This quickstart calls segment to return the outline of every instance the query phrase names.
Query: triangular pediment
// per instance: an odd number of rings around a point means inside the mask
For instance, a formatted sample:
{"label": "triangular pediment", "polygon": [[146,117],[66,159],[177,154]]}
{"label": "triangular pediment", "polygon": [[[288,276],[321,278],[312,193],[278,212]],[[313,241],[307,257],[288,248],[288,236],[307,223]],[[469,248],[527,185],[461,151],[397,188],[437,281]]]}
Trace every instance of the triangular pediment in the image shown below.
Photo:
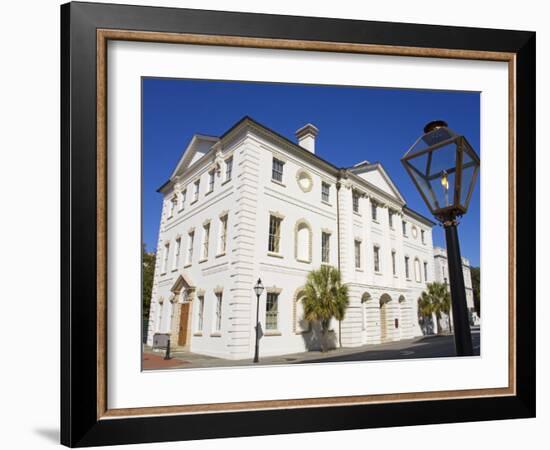
{"label": "triangular pediment", "polygon": [[182,174],[183,172],[197,161],[207,154],[214,144],[220,140],[216,137],[196,134],[192,138],[177,164],[176,167],[171,175],[171,179],[178,175]]}
{"label": "triangular pediment", "polygon": [[376,187],[380,190],[404,204],[405,200],[383,167],[380,163],[369,163],[365,161],[349,169],[353,173]]}
{"label": "triangular pediment", "polygon": [[182,272],[180,272],[170,290],[177,296],[181,291],[186,290],[194,290],[195,287],[188,275]]}

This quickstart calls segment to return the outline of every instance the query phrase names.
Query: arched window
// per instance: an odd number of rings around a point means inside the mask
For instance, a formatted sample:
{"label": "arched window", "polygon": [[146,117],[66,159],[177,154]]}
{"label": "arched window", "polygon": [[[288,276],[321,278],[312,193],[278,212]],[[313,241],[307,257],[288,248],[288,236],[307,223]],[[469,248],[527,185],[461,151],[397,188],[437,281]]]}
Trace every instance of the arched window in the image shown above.
{"label": "arched window", "polygon": [[311,255],[312,245],[311,240],[312,236],[311,228],[308,223],[302,220],[302,221],[297,222],[295,229],[295,256],[298,261],[310,263],[311,261]]}

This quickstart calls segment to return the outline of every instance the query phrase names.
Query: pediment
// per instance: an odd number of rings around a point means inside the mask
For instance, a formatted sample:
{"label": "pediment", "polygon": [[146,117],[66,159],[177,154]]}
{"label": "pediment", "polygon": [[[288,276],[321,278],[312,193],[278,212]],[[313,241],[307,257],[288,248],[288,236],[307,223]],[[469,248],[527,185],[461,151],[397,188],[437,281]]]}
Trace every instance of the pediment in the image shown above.
{"label": "pediment", "polygon": [[171,179],[178,175],[182,174],[188,168],[209,152],[213,145],[219,141],[219,138],[215,137],[196,134],[192,138],[177,164],[176,167],[171,175]]}
{"label": "pediment", "polygon": [[371,163],[365,162],[351,168],[350,171],[387,194],[400,202],[405,203],[405,200],[383,167],[380,163]]}
{"label": "pediment", "polygon": [[195,286],[186,273],[180,272],[174,283],[170,289],[176,296],[183,290],[194,290]]}

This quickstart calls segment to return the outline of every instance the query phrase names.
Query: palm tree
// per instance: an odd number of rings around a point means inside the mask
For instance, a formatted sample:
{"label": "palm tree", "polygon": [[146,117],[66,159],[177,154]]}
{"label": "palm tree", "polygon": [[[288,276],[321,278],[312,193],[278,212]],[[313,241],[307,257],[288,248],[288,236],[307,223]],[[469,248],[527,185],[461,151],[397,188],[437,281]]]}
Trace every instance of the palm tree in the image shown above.
{"label": "palm tree", "polygon": [[312,271],[308,274],[302,301],[305,320],[319,323],[322,331],[321,344],[322,351],[325,352],[326,336],[329,330],[330,321],[333,317],[339,321],[343,320],[349,302],[348,293],[348,287],[341,282],[341,275],[339,270],[331,266],[322,266],[317,270]]}
{"label": "palm tree", "polygon": [[430,317],[435,313],[438,327],[438,334],[441,333],[442,328],[440,324],[441,317],[441,313],[446,313],[450,318],[451,299],[450,294],[445,284],[435,282],[427,284],[427,291],[423,291],[418,301],[418,306],[420,314],[425,317]]}

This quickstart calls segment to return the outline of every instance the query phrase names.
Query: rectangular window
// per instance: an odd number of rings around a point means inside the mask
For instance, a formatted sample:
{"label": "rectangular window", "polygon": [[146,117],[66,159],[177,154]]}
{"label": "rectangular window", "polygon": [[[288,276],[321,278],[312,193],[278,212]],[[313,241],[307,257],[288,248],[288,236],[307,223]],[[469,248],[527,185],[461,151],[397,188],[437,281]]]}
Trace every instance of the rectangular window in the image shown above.
{"label": "rectangular window", "polygon": [[209,243],[210,227],[210,223],[206,223],[208,224],[203,225],[203,233],[202,250],[201,259],[204,260],[208,258]]}
{"label": "rectangular window", "polygon": [[168,209],[168,218],[170,218],[173,216],[176,202],[176,197],[174,196],[169,200]]}
{"label": "rectangular window", "polygon": [[199,196],[200,186],[200,179],[199,179],[194,182],[194,191],[193,200],[194,202],[198,200]]}
{"label": "rectangular window", "polygon": [[219,253],[223,255],[226,251],[227,243],[227,230],[228,218],[227,214],[221,217],[220,218],[220,226],[219,247]]}
{"label": "rectangular window", "polygon": [[375,272],[380,272],[380,263],[379,252],[379,248],[378,246],[374,246],[373,248],[374,258],[374,268]]}
{"label": "rectangular window", "polygon": [[393,275],[396,275],[396,252],[394,251],[391,252],[392,262],[392,271]]}
{"label": "rectangular window", "polygon": [[169,253],[169,243],[168,243],[164,245],[163,261],[162,259],[161,273],[166,273],[167,269]]}
{"label": "rectangular window", "polygon": [[393,221],[393,215],[394,215],[392,211],[390,209],[388,213],[389,215],[389,225],[390,229],[392,229],[394,228]]}
{"label": "rectangular window", "polygon": [[179,205],[179,209],[180,211],[184,210],[185,206],[186,198],[186,190],[183,190],[180,194],[180,196],[179,201],[180,201]]}
{"label": "rectangular window", "polygon": [[330,259],[330,233],[322,232],[322,262],[325,263],[329,263]]}
{"label": "rectangular window", "polygon": [[421,230],[421,240],[422,244],[425,244],[425,231],[423,230]]}
{"label": "rectangular window", "polygon": [[276,158],[274,156],[272,163],[272,179],[276,181],[281,182],[283,181],[283,171],[284,163]]}
{"label": "rectangular window", "polygon": [[204,296],[198,296],[198,314],[197,327],[197,331],[201,332],[203,330],[204,318]]}
{"label": "rectangular window", "polygon": [[354,242],[355,254],[355,267],[357,268],[361,268],[361,243],[359,240],[355,240]]}
{"label": "rectangular window", "polygon": [[358,213],[359,213],[359,194],[355,191],[353,191],[352,196],[353,208],[353,212]]}
{"label": "rectangular window", "polygon": [[372,220],[376,222],[377,222],[377,204],[375,202],[371,202]]}
{"label": "rectangular window", "polygon": [[405,274],[407,279],[411,278],[410,277],[409,268],[409,257],[407,256],[405,256]]}
{"label": "rectangular window", "polygon": [[280,251],[280,235],[281,223],[282,219],[276,216],[270,215],[269,229],[268,248],[268,252],[279,253]]}
{"label": "rectangular window", "polygon": [[215,171],[214,169],[210,171],[209,172],[209,182],[208,193],[212,192],[214,190],[215,176]]}
{"label": "rectangular window", "polygon": [[417,260],[416,258],[414,262],[415,264],[415,279],[417,282],[421,282],[420,262],[418,259]]}
{"label": "rectangular window", "polygon": [[194,231],[188,233],[188,243],[187,254],[186,265],[188,265],[192,263],[193,252],[194,242],[194,235],[195,235]]}
{"label": "rectangular window", "polygon": [[179,266],[180,255],[181,249],[181,238],[177,238],[175,242],[175,246],[174,253],[172,270],[176,270]]}
{"label": "rectangular window", "polygon": [[266,316],[265,320],[266,326],[266,330],[278,330],[278,298],[279,294],[275,293],[268,293],[266,303]]}
{"label": "rectangular window", "polygon": [[227,181],[231,180],[232,176],[233,157],[230,157],[225,160],[225,181]]}
{"label": "rectangular window", "polygon": [[425,282],[428,282],[428,266],[427,262],[424,262],[424,276]]}
{"label": "rectangular window", "polygon": [[216,309],[215,314],[216,312],[215,321],[215,331],[219,332],[220,330],[221,332],[222,312],[222,294],[223,293],[219,292],[215,294],[216,296]]}
{"label": "rectangular window", "polygon": [[403,236],[407,236],[407,225],[406,221],[402,221],[402,230]]}
{"label": "rectangular window", "polygon": [[328,203],[330,199],[330,186],[328,183],[322,182],[322,201],[323,201]]}

